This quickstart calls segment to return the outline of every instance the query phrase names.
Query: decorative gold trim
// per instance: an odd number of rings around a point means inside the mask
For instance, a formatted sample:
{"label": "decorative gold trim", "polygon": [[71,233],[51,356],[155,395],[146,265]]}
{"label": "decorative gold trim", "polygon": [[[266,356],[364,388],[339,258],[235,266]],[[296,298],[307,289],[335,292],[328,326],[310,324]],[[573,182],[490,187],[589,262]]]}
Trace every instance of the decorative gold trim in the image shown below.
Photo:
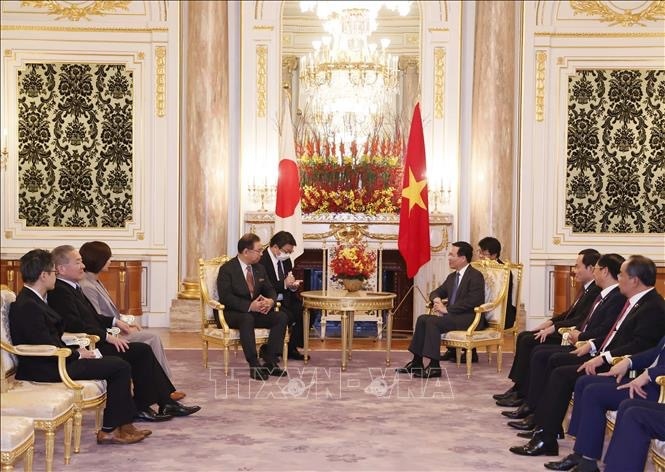
{"label": "decorative gold trim", "polygon": [[131,1],[119,0],[121,1],[101,0],[96,0],[89,4],[82,6],[72,2],[62,2],[51,0],[25,0],[21,2],[21,7],[29,7],[47,9],[47,13],[51,15],[57,15],[56,20],[64,18],[73,21],[78,21],[83,18],[88,19],[88,17],[93,15],[104,16],[117,10],[127,10]]}
{"label": "decorative gold trim", "polygon": [[405,36],[405,43],[409,45],[418,45],[419,43],[419,33],[407,33]]}
{"label": "decorative gold trim", "polygon": [[137,60],[141,61],[145,59],[145,55],[144,52],[138,52],[136,57],[137,59]]}
{"label": "decorative gold trim", "polygon": [[535,75],[536,83],[535,110],[535,117],[536,121],[540,122],[544,121],[545,84],[545,68],[547,59],[547,55],[546,51],[538,50],[536,53],[536,71]]}
{"label": "decorative gold trim", "polygon": [[182,290],[178,293],[177,298],[180,299],[197,300],[201,298],[200,286],[199,283],[192,282],[188,282],[182,281]]}
{"label": "decorative gold trim", "polygon": [[252,28],[255,30],[263,30],[272,31],[274,28],[274,26],[270,25],[256,25]]}
{"label": "decorative gold trim", "polygon": [[0,31],[44,31],[75,32],[99,32],[122,33],[144,32],[148,33],[157,32],[168,32],[168,27],[156,27],[150,28],[125,26],[121,27],[109,26],[84,27],[72,26],[44,25],[0,25]]}
{"label": "decorative gold trim", "polygon": [[166,114],[166,46],[157,46],[155,49],[156,73],[156,113],[158,117],[164,117]]}
{"label": "decorative gold trim", "polygon": [[428,27],[428,31],[432,33],[437,32],[446,32],[450,31],[449,28],[430,27],[429,29]]}
{"label": "decorative gold trim", "polygon": [[648,7],[637,13],[633,13],[632,9],[625,9],[623,13],[618,12],[610,8],[602,1],[570,0],[570,4],[573,10],[575,15],[582,14],[589,16],[600,16],[599,21],[610,23],[610,27],[618,25],[630,27],[636,25],[645,26],[643,22],[661,20],[665,15],[665,1],[652,1]]}
{"label": "decorative gold trim", "polygon": [[4,56],[7,57],[12,57],[13,55],[13,51],[10,49],[5,49],[4,52]]}
{"label": "decorative gold trim", "polygon": [[11,230],[6,230],[5,233],[5,239],[12,239],[13,237],[13,231]]}
{"label": "decorative gold trim", "polygon": [[266,117],[267,95],[267,88],[266,84],[267,80],[267,46],[263,45],[256,45],[257,65],[257,74],[256,78],[257,84],[257,117],[262,118]]}
{"label": "decorative gold trim", "polygon": [[445,227],[442,227],[442,239],[440,244],[436,246],[430,246],[431,253],[432,252],[437,253],[442,251],[447,248],[449,243],[447,231]]}
{"label": "decorative gold trim", "polygon": [[552,241],[554,245],[560,245],[561,243],[561,237],[560,237],[557,236],[552,238]]}
{"label": "decorative gold trim", "polygon": [[535,32],[533,36],[540,37],[552,37],[575,38],[584,37],[607,38],[643,37],[661,38],[665,38],[665,33],[655,32],[617,32],[615,33],[603,32]]}
{"label": "decorative gold trim", "polygon": [[436,119],[442,119],[444,116],[444,98],[445,76],[445,60],[446,54],[445,49],[441,47],[434,48],[434,113]]}
{"label": "decorative gold trim", "polygon": [[566,65],[566,58],[562,56],[558,56],[560,57],[557,57],[557,65]]}
{"label": "decorative gold trim", "polygon": [[145,236],[144,232],[141,231],[136,233],[137,240],[144,240]]}

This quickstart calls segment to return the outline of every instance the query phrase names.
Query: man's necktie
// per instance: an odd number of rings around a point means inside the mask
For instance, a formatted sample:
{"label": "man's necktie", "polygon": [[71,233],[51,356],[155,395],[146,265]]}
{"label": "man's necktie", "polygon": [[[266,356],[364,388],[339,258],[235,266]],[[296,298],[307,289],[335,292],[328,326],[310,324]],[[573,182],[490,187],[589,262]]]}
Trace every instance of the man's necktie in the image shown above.
{"label": "man's necktie", "polygon": [[577,298],[575,300],[563,317],[562,319],[565,320],[573,311],[573,310],[578,303],[581,299],[587,292],[588,288],[583,288],[578,294]]}
{"label": "man's necktie", "polygon": [[278,261],[277,265],[278,271],[278,279],[279,281],[283,281],[285,279],[285,275],[282,261]]}
{"label": "man's necktie", "polygon": [[253,298],[255,287],[254,279],[251,266],[248,265],[246,269],[246,281],[251,295]]}
{"label": "man's necktie", "polygon": [[455,281],[450,295],[448,304],[450,305],[454,304],[456,300],[457,292],[460,280],[460,273],[456,271]]}
{"label": "man's necktie", "polygon": [[584,332],[588,326],[592,316],[598,307],[602,302],[604,299],[600,296],[602,295],[598,295],[595,300],[589,313],[581,326],[580,332]]}
{"label": "man's necktie", "polygon": [[630,301],[627,300],[621,312],[616,319],[614,324],[604,340],[598,352],[603,352],[609,344],[613,338],[615,334],[617,328],[616,328],[620,321],[625,317],[627,310],[630,305]]}

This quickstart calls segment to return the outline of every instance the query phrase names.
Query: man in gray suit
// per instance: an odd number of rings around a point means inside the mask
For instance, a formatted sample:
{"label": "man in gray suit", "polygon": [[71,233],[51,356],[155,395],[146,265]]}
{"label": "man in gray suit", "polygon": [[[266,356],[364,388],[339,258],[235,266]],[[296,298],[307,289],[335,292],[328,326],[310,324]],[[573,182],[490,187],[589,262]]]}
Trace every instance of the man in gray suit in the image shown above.
{"label": "man in gray suit", "polygon": [[[448,276],[442,285],[433,291],[430,296],[435,316],[429,315],[422,315],[418,318],[409,351],[413,353],[414,357],[405,367],[396,370],[400,373],[412,373],[415,377],[429,378],[441,376],[441,370],[439,366],[441,334],[453,330],[466,330],[471,324],[475,317],[474,308],[484,303],[484,278],[482,273],[470,266],[473,253],[473,249],[469,243],[461,241],[453,244],[448,256],[449,267],[454,270]],[[425,368],[423,362],[424,356],[430,359],[429,365]],[[486,321],[482,318],[478,328],[483,329],[486,325]]]}
{"label": "man in gray suit", "polygon": [[[238,255],[228,261],[220,268],[217,280],[217,284],[220,301],[225,307],[223,315],[229,327],[240,331],[240,341],[247,361],[250,367],[250,378],[257,380],[267,380],[268,376],[285,376],[286,372],[278,367],[278,355],[282,348],[288,320],[288,314],[274,310],[277,295],[263,267],[259,262],[263,250],[259,236],[247,232],[238,242]],[[255,328],[266,328],[270,329],[267,347],[263,353],[264,365],[259,364],[254,331]]]}

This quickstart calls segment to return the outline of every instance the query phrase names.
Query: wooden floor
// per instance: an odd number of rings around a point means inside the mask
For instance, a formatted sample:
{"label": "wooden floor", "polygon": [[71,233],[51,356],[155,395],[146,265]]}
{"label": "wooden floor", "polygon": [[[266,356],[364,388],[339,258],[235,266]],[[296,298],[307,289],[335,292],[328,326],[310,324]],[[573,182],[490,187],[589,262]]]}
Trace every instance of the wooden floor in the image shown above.
{"label": "wooden floor", "polygon": [[[198,332],[194,332],[172,331],[167,328],[150,328],[150,330],[159,334],[161,338],[165,348],[200,348],[201,344],[200,337]],[[354,337],[353,344],[354,350],[386,350],[386,339],[378,340],[374,338],[364,338]],[[341,350],[341,343],[339,338],[327,338],[322,342],[318,337],[312,336],[310,339],[309,348],[314,351],[317,350]],[[396,350],[404,350],[408,349],[411,337],[410,335],[398,334],[393,336],[392,348]],[[503,348],[504,352],[513,352],[513,339],[511,335],[504,338]]]}

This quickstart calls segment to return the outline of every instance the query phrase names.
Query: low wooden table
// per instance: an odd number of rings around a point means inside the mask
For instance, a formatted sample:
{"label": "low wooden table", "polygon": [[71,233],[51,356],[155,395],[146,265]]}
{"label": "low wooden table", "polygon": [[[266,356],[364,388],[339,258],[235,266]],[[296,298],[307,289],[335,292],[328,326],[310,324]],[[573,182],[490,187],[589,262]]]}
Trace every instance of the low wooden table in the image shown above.
{"label": "low wooden table", "polygon": [[[397,294],[386,292],[375,292],[367,291],[349,292],[345,290],[320,290],[302,292],[303,303],[304,355],[307,360],[309,341],[309,331],[310,309],[316,309],[341,312],[342,371],[345,371],[351,354],[352,347],[354,320],[354,312],[359,311],[381,310],[388,312],[387,329],[387,346],[391,345],[394,300]],[[389,350],[386,351],[386,362],[389,366]]]}

